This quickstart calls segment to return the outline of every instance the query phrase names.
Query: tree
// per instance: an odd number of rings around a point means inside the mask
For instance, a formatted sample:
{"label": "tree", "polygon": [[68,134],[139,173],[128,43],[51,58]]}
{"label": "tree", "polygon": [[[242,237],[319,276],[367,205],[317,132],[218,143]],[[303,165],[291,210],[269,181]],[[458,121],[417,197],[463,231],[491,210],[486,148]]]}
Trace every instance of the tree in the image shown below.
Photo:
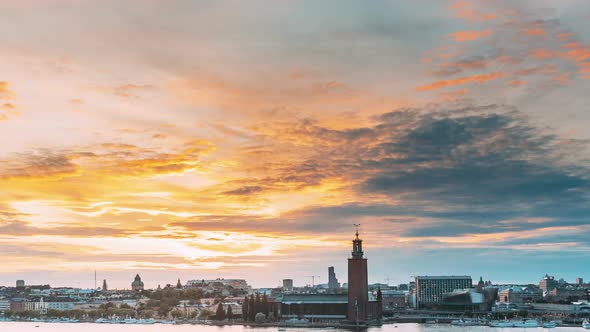
{"label": "tree", "polygon": [[242,305],[242,318],[244,321],[248,321],[249,309],[249,300],[248,296],[246,296]]}
{"label": "tree", "polygon": [[198,319],[207,319],[213,314],[210,310],[206,309],[202,309],[204,310],[201,310],[198,317],[200,318]]}
{"label": "tree", "polygon": [[256,313],[261,312],[263,311],[261,305],[261,298],[259,293],[256,293],[255,302],[254,308],[255,308],[254,312]]}
{"label": "tree", "polygon": [[115,305],[111,302],[107,302],[106,304],[101,304],[99,307],[99,309],[103,309],[106,310],[110,308],[113,308],[114,306]]}
{"label": "tree", "polygon": [[176,319],[184,317],[184,312],[178,309],[174,309],[176,310],[172,310],[170,313],[173,318]]}
{"label": "tree", "polygon": [[228,305],[227,313],[226,315],[228,320],[233,320],[233,313],[232,306],[230,305]]}
{"label": "tree", "polygon": [[171,309],[171,307],[169,305],[162,303],[158,310],[158,314],[162,317],[167,316]]}
{"label": "tree", "polygon": [[264,323],[266,320],[266,316],[261,312],[260,312],[255,315],[255,322],[258,324]]}
{"label": "tree", "polygon": [[261,301],[261,306],[260,311],[262,312],[267,316],[268,316],[269,310],[268,298],[266,294],[264,294]]}
{"label": "tree", "polygon": [[126,303],[122,303],[119,307],[121,309],[131,309],[131,306],[130,305]]}
{"label": "tree", "polygon": [[225,312],[223,305],[224,304],[220,302],[218,305],[217,310],[215,316],[217,321],[222,321],[224,320],[226,315]]}
{"label": "tree", "polygon": [[248,309],[248,321],[252,321],[253,322],[255,318],[256,311],[254,295],[251,295],[249,300]]}
{"label": "tree", "polygon": [[153,310],[147,309],[139,312],[139,316],[142,318],[147,319],[153,318],[155,312]]}

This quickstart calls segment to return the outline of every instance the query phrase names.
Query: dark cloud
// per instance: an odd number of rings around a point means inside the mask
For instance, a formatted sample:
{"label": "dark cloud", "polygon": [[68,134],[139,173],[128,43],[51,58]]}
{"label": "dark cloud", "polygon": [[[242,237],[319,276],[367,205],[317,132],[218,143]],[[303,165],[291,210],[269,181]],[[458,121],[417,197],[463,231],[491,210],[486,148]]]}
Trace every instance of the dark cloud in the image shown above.
{"label": "dark cloud", "polygon": [[66,154],[55,152],[48,150],[38,150],[34,151],[14,154],[14,158],[7,160],[0,160],[0,177],[16,177],[45,176],[62,175],[76,172],[77,167]]}
{"label": "dark cloud", "polygon": [[243,187],[233,190],[227,191],[223,193],[224,195],[241,196],[246,196],[255,194],[260,192],[263,191],[263,187],[259,186],[245,186],[247,187]]}
{"label": "dark cloud", "polygon": [[[280,148],[289,149],[289,142],[318,142],[298,149],[302,160],[294,164],[280,165],[272,176],[243,185],[243,189],[263,184],[265,188],[276,188],[290,181],[296,181],[302,187],[316,185],[327,178],[340,178],[359,197],[358,202],[332,207],[313,207],[283,215],[275,220],[242,219],[225,222],[223,217],[216,221],[205,218],[184,226],[214,228],[222,224],[244,230],[251,228],[270,231],[293,233],[309,232],[327,234],[361,219],[375,227],[387,227],[401,236],[415,237],[450,236],[504,232],[527,232],[546,227],[581,227],[590,213],[590,174],[588,162],[575,156],[586,146],[586,142],[561,139],[549,128],[541,128],[513,107],[498,104],[478,105],[461,104],[453,106],[432,105],[425,108],[405,108],[374,117],[376,123],[371,127],[336,130],[322,127],[312,121],[277,126],[277,131],[268,136],[284,144]],[[369,204],[361,197],[376,197],[386,199],[382,204]],[[546,218],[545,222],[528,222],[536,218]],[[390,221],[390,225],[383,226],[383,220]],[[428,222],[415,222],[426,218]]]}

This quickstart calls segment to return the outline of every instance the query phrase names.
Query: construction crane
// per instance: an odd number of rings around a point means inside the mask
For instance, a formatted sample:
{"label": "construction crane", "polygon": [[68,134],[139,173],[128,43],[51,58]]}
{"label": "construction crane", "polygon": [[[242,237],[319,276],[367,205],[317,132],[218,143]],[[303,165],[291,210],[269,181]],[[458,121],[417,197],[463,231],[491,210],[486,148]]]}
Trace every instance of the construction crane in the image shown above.
{"label": "construction crane", "polygon": [[311,278],[312,280],[312,288],[316,287],[315,286],[315,278],[318,278],[319,280],[320,276],[313,275],[311,276],[305,276]]}

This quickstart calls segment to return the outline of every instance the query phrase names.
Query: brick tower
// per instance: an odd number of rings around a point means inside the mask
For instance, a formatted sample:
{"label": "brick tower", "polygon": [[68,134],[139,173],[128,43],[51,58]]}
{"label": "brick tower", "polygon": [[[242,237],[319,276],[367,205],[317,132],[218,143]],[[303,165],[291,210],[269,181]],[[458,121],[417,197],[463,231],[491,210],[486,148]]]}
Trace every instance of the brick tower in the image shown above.
{"label": "brick tower", "polygon": [[354,225],[357,226],[355,239],[351,242],[353,243],[352,257],[348,259],[348,320],[354,322],[359,322],[366,321],[367,317],[368,297],[368,284],[367,259],[363,257],[362,241],[359,237],[358,228],[359,225]]}

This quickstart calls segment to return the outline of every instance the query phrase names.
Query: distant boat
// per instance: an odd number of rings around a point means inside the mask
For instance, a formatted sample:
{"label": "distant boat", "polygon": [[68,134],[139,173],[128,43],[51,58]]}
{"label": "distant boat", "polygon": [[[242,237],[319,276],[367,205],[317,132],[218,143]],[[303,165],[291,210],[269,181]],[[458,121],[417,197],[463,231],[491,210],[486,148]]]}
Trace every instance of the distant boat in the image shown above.
{"label": "distant boat", "polygon": [[476,323],[475,321],[469,320],[460,319],[458,320],[453,320],[451,323],[451,325],[460,326],[471,326],[476,325]]}
{"label": "distant boat", "polygon": [[589,319],[585,319],[582,324],[582,327],[585,329],[590,329],[590,321],[587,320]]}
{"label": "distant boat", "polygon": [[290,319],[284,321],[285,325],[290,326],[299,326],[297,327],[305,326],[309,326],[310,324],[310,322],[306,319],[299,319],[294,318]]}
{"label": "distant boat", "polygon": [[504,321],[494,321],[490,322],[490,327],[513,327],[514,325],[514,323],[510,321],[506,320],[502,320]]}
{"label": "distant boat", "polygon": [[557,327],[558,323],[554,321],[549,321],[551,322],[546,322],[542,324],[542,327],[545,328],[553,328]]}
{"label": "distant boat", "polygon": [[513,323],[513,327],[518,328],[534,328],[539,326],[537,320],[529,319],[524,319],[520,321],[514,321]]}

